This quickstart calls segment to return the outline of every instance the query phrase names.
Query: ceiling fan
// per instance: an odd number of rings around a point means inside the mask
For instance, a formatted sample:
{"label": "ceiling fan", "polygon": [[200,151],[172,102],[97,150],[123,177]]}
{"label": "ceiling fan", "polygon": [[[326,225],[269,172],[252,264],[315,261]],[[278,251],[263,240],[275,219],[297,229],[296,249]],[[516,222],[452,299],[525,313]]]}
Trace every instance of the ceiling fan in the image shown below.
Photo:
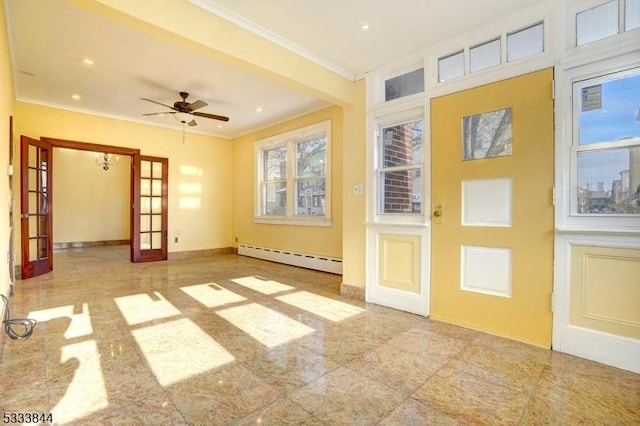
{"label": "ceiling fan", "polygon": [[147,101],[168,108],[173,111],[153,113],[145,113],[144,116],[148,116],[168,114],[174,114],[174,117],[180,122],[189,126],[196,126],[197,123],[193,117],[201,117],[224,121],[229,121],[228,117],[206,113],[195,111],[208,105],[208,104],[200,99],[190,103],[186,101],[186,100],[190,93],[184,92],[178,92],[182,100],[174,102],[173,106],[166,105],[157,101],[146,98],[141,98],[141,100]]}

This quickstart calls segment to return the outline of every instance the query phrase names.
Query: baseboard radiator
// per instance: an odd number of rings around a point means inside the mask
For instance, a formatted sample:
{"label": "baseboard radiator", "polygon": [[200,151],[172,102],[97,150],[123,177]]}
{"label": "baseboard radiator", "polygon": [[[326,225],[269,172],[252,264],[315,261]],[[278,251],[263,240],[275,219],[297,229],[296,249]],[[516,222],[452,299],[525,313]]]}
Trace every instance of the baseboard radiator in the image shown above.
{"label": "baseboard radiator", "polygon": [[238,244],[238,254],[270,261],[296,266],[342,275],[342,260],[337,258],[294,252],[285,250],[261,247],[243,244]]}

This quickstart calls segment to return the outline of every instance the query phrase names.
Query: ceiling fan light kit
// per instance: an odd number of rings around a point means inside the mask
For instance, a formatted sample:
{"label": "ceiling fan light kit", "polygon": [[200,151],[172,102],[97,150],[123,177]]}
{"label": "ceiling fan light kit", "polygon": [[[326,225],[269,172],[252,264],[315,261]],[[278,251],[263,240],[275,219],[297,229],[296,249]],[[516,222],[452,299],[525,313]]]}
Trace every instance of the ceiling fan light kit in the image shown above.
{"label": "ceiling fan light kit", "polygon": [[[200,112],[195,110],[205,107],[209,104],[201,100],[197,100],[191,103],[185,101],[190,94],[186,92],[178,92],[182,100],[174,102],[173,106],[166,105],[160,102],[146,98],[140,98],[142,100],[156,104],[173,110],[167,113],[173,114],[175,119],[182,124],[186,124],[189,126],[195,126],[198,124],[193,117],[200,117],[218,120],[223,122],[230,121],[228,117],[217,115]],[[168,114],[165,112],[161,112],[157,113],[145,113],[144,116],[161,115]]]}

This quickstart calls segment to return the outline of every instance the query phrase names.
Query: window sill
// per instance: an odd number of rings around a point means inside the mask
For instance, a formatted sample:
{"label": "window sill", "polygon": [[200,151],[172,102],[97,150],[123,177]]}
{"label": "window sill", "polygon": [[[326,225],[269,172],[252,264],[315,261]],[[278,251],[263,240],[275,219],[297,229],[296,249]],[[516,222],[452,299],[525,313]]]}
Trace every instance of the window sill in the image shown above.
{"label": "window sill", "polygon": [[588,226],[578,226],[567,225],[556,227],[555,231],[557,235],[570,234],[595,235],[609,235],[632,236],[640,235],[640,229],[637,227],[616,227],[608,226],[604,227]]}
{"label": "window sill", "polygon": [[254,223],[264,224],[281,225],[303,226],[332,227],[332,219],[324,217],[319,218],[313,217],[276,217],[274,216],[270,217],[266,217],[254,217]]}

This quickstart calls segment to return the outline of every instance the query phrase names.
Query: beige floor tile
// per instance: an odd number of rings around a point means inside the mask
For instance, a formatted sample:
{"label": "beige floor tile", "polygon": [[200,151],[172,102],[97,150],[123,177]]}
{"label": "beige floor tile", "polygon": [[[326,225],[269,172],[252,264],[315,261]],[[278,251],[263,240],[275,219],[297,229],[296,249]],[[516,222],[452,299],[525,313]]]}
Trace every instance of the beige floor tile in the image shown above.
{"label": "beige floor tile", "polygon": [[529,359],[524,359],[520,356],[515,356],[507,352],[497,351],[485,346],[480,346],[475,344],[471,344],[467,346],[450,362],[449,366],[458,370],[469,373],[495,384],[529,392],[538,381],[545,365],[536,362]]}
{"label": "beige floor tile", "polygon": [[450,337],[460,340],[467,341],[472,341],[483,333],[473,330],[457,326],[439,321],[432,320],[422,324],[423,328],[429,331]]}
{"label": "beige floor tile", "polygon": [[404,396],[408,396],[424,383],[443,366],[445,362],[438,362],[423,356],[401,350],[394,346],[385,344],[370,350],[357,359],[347,364],[348,367],[366,376],[395,390]]}
{"label": "beige floor tile", "polygon": [[507,353],[513,356],[517,356],[540,364],[544,364],[548,363],[551,351],[516,341],[500,337],[482,333],[480,333],[473,341],[474,344],[487,347],[492,349],[495,351]]}
{"label": "beige floor tile", "polygon": [[552,362],[544,371],[523,417],[523,424],[561,423],[566,424],[617,424],[621,425],[640,424],[640,376],[626,371],[603,366],[597,363],[566,356],[554,356]]}
{"label": "beige floor tile", "polygon": [[390,339],[388,343],[402,350],[426,357],[436,362],[444,362],[452,358],[460,352],[468,343],[464,341],[432,332],[420,326],[416,326]]}
{"label": "beige floor tile", "polygon": [[292,392],[287,396],[292,400],[321,420],[333,424],[375,424],[391,412],[403,399],[399,393],[346,367],[340,367],[306,386]]}
{"label": "beige floor tile", "polygon": [[[282,265],[234,255],[190,258],[139,264],[129,263],[128,246],[55,251],[55,270],[49,274],[16,283],[11,312],[13,316],[41,318],[31,339],[13,342],[4,335],[0,338],[0,409],[52,413],[57,424],[178,424],[307,424],[311,425],[362,424],[562,424],[640,424],[640,375],[381,306],[340,297],[341,276]],[[135,300],[128,305],[117,304],[119,300]],[[195,286],[200,289],[190,293],[185,289]]]}
{"label": "beige floor tile", "polygon": [[453,418],[422,402],[409,398],[399,406],[388,416],[378,424],[381,426],[425,425],[460,426],[465,424]]}
{"label": "beige floor tile", "polygon": [[243,364],[250,370],[263,379],[280,392],[285,394],[309,383],[337,368],[339,364],[300,345],[292,345],[272,349],[256,356]]}
{"label": "beige floor tile", "polygon": [[244,417],[283,396],[278,391],[249,370],[237,364],[234,364],[226,368],[210,373],[187,379],[166,388],[168,395],[187,421],[196,424],[225,424]]}
{"label": "beige floor tile", "polygon": [[411,396],[466,424],[512,425],[517,424],[529,399],[529,393],[507,387],[500,386],[468,373],[447,366],[440,370]]}
{"label": "beige floor tile", "polygon": [[235,424],[239,426],[262,425],[272,425],[276,426],[295,425],[320,426],[330,424],[321,421],[305,410],[297,404],[286,398],[284,398],[262,408],[256,412],[242,419]]}

